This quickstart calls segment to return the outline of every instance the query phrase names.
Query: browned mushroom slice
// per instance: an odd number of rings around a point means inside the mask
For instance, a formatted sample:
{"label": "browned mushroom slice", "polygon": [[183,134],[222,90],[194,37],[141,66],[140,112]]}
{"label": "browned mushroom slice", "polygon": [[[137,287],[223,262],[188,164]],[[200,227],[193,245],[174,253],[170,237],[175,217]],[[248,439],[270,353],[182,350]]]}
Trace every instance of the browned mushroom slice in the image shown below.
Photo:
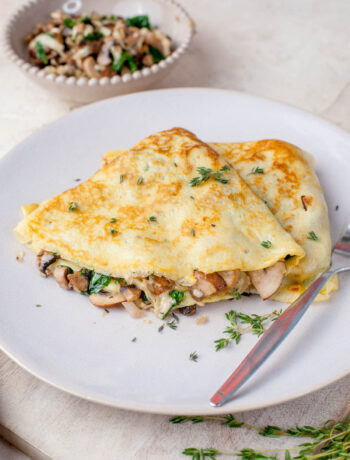
{"label": "browned mushroom slice", "polygon": [[241,274],[240,270],[231,270],[229,271],[221,271],[217,273],[224,279],[224,280],[226,284],[226,288],[229,289],[233,288],[237,283],[239,281]]}
{"label": "browned mushroom slice", "polygon": [[259,270],[248,272],[248,274],[254,287],[255,287],[262,299],[265,300],[272,296],[279,288],[283,280],[284,276],[286,272],[286,266],[283,261],[279,261],[271,266],[267,268]]}
{"label": "browned mushroom slice", "polygon": [[193,306],[188,306],[180,308],[179,310],[182,314],[186,316],[190,316],[196,313],[196,309],[197,309],[196,305],[191,305]]}
{"label": "browned mushroom slice", "polygon": [[95,68],[95,64],[96,64],[95,60],[92,56],[88,56],[90,57],[85,58],[82,65],[83,69],[88,77],[91,78],[99,78],[100,74],[99,73]]}
{"label": "browned mushroom slice", "polygon": [[121,306],[122,302],[126,300],[123,294],[119,293],[115,294],[96,293],[89,296],[89,299],[93,305],[94,305],[101,308],[108,308],[117,306]]}
{"label": "browned mushroom slice", "polygon": [[53,275],[56,281],[59,285],[62,288],[67,290],[71,289],[71,286],[69,282],[67,277],[69,273],[69,268],[67,267],[60,266],[56,266],[53,272]]}
{"label": "browned mushroom slice", "polygon": [[45,276],[47,276],[51,274],[49,267],[49,266],[57,260],[57,254],[45,250],[41,250],[37,255],[37,265],[41,273]]}
{"label": "browned mushroom slice", "polygon": [[171,290],[174,284],[173,282],[162,276],[153,276],[150,281],[151,281],[151,285],[154,292],[154,293],[158,295],[163,293],[164,292]]}
{"label": "browned mushroom slice", "polygon": [[122,294],[128,302],[132,302],[136,300],[140,297],[141,293],[141,290],[137,288],[129,287],[124,287],[126,288],[122,288],[121,291]]}
{"label": "browned mushroom slice", "polygon": [[133,302],[125,301],[127,302],[122,302],[122,304],[131,317],[135,318],[135,319],[144,317],[145,315],[145,314],[141,309],[137,307],[135,303]]}
{"label": "browned mushroom slice", "polygon": [[72,274],[68,274],[67,278],[73,287],[75,291],[80,292],[87,292],[89,287],[89,280],[88,276],[84,275],[80,272],[76,272]]}
{"label": "browned mushroom slice", "polygon": [[222,290],[226,288],[226,284],[224,280],[221,276],[216,273],[206,274],[199,271],[195,271],[194,274],[197,279],[197,283],[189,288],[191,295],[195,300],[201,300],[205,297],[207,297],[213,294],[218,291]]}

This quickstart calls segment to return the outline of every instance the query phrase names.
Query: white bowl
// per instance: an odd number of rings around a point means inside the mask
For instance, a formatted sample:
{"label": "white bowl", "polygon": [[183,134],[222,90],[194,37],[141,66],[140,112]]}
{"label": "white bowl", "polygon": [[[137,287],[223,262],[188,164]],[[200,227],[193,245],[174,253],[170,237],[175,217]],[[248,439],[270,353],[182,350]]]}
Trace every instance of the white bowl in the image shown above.
{"label": "white bowl", "polygon": [[[17,10],[8,23],[5,29],[5,51],[9,58],[22,69],[27,76],[42,87],[49,90],[61,98],[80,103],[86,103],[109,97],[147,89],[171,70],[188,48],[194,33],[194,22],[180,5],[173,0],[99,0],[97,8],[97,0],[69,0],[64,3],[62,0],[33,0]],[[23,39],[33,30],[37,23],[48,21],[51,10],[61,9],[64,5],[82,4],[82,9],[76,12],[89,14],[93,11],[103,14],[113,14],[128,17],[143,14],[149,14],[151,23],[159,26],[163,32],[171,36],[175,46],[173,53],[164,60],[152,66],[121,77],[117,75],[110,78],[106,77],[100,79],[67,77],[50,74],[39,68],[29,63],[27,48]]]}

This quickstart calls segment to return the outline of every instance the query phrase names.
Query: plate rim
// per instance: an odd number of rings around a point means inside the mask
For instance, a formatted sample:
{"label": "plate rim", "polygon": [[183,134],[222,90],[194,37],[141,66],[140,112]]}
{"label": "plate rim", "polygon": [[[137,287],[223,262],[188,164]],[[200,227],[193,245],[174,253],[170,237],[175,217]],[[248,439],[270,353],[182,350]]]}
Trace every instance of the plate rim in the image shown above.
{"label": "plate rim", "polygon": [[[196,410],[194,414],[192,410],[183,408],[179,411],[174,405],[173,409],[168,406],[163,408],[159,403],[150,403],[142,404],[129,401],[117,401],[89,395],[71,388],[67,385],[56,382],[42,372],[36,371],[7,347],[0,336],[0,350],[5,353],[8,357],[28,373],[53,387],[66,393],[85,400],[105,406],[138,412],[166,415],[181,414],[186,415],[199,415],[226,414],[234,412],[242,412],[276,406],[307,395],[326,387],[350,374],[350,364],[345,371],[315,385],[311,385],[305,390],[292,393],[287,397],[282,397],[273,401],[250,404],[246,402],[241,405],[234,397],[232,401],[236,403],[234,408],[230,407],[230,402],[222,407],[210,407],[208,394],[208,407]],[[288,108],[300,115],[307,116],[312,120],[330,128],[334,132],[350,141],[350,133],[337,125],[311,112],[280,101],[255,95],[241,91],[219,88],[195,87],[181,87],[146,90],[109,98],[81,106],[41,127],[25,138],[9,150],[0,160],[0,167],[10,160],[11,155],[19,149],[30,139],[36,138],[54,125],[58,125],[65,119],[76,116],[76,114],[89,108],[108,103],[117,99],[135,97],[148,93],[195,91],[204,92],[210,91],[217,92],[224,92],[253,100],[257,100],[273,104],[277,107]]]}

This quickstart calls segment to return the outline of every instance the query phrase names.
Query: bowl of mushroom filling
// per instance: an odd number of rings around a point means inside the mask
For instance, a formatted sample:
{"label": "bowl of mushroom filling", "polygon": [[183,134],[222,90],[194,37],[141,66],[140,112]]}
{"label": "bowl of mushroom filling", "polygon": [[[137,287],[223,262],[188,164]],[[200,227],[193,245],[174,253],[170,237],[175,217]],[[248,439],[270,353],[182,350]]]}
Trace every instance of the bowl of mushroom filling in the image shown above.
{"label": "bowl of mushroom filling", "polygon": [[28,76],[42,87],[52,91],[61,98],[80,103],[85,103],[113,96],[146,89],[165,76],[171,70],[188,48],[194,32],[194,24],[186,12],[174,0],[102,0],[98,2],[91,0],[68,0],[64,2],[57,0],[35,0],[18,10],[8,23],[5,34],[5,45],[8,55]]}

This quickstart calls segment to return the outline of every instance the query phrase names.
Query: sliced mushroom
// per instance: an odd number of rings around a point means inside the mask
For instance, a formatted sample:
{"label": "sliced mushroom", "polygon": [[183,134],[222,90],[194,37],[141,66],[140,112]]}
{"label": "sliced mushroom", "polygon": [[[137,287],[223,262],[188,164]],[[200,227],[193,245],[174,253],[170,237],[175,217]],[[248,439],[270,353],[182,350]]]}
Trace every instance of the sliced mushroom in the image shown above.
{"label": "sliced mushroom", "polygon": [[56,266],[53,272],[53,275],[56,281],[59,285],[62,288],[67,290],[71,289],[71,286],[69,282],[67,277],[69,273],[69,268],[67,267],[60,266]]}
{"label": "sliced mushroom", "polygon": [[207,297],[215,293],[215,292],[223,290],[227,288],[226,283],[222,277],[217,273],[206,274],[199,271],[195,271],[194,274],[198,281],[194,285],[189,288],[191,295],[194,299],[199,301],[206,297]]}
{"label": "sliced mushroom", "polygon": [[196,309],[197,309],[196,305],[191,305],[193,306],[188,306],[180,308],[179,310],[182,314],[186,316],[190,316],[196,313]]}
{"label": "sliced mushroom", "polygon": [[119,293],[113,294],[97,293],[89,296],[89,299],[93,305],[94,305],[101,308],[108,308],[112,307],[119,306],[126,300],[123,294]]}
{"label": "sliced mushroom", "polygon": [[174,283],[163,276],[153,276],[150,280],[151,286],[154,293],[158,295],[170,290],[173,287]]}
{"label": "sliced mushroom", "polygon": [[138,299],[139,298],[141,294],[141,290],[137,288],[129,287],[124,287],[126,288],[121,288],[121,292],[125,298],[128,302],[132,302]]}
{"label": "sliced mushroom", "polygon": [[106,38],[104,43],[99,52],[97,58],[97,62],[99,65],[106,66],[112,63],[112,60],[110,56],[110,52],[112,47],[116,44],[115,40],[111,37],[107,37],[109,38]]}
{"label": "sliced mushroom", "polygon": [[279,261],[271,266],[267,268],[259,270],[248,272],[248,274],[254,287],[255,287],[262,299],[265,300],[272,296],[280,287],[286,272],[286,266],[283,261]]}
{"label": "sliced mushroom", "polygon": [[198,281],[199,280],[203,280],[207,281],[213,285],[215,288],[217,292],[226,288],[226,284],[224,280],[218,273],[204,274],[205,273],[199,271],[195,271],[194,274]]}
{"label": "sliced mushroom", "polygon": [[142,59],[142,63],[146,66],[151,67],[154,63],[153,57],[149,54],[146,54]]}
{"label": "sliced mushroom", "polygon": [[127,302],[122,302],[122,304],[126,310],[130,315],[131,316],[136,319],[139,318],[141,318],[145,316],[145,314],[142,310],[138,308],[134,302],[125,301]]}
{"label": "sliced mushroom", "polygon": [[86,275],[84,275],[80,272],[76,272],[72,274],[68,274],[67,277],[74,290],[78,292],[87,292],[89,287],[89,277]]}
{"label": "sliced mushroom", "polygon": [[45,277],[51,274],[49,267],[49,266],[57,260],[57,256],[55,253],[44,250],[41,250],[37,255],[37,265],[40,271]]}
{"label": "sliced mushroom", "polygon": [[233,288],[236,285],[240,278],[241,274],[240,270],[230,270],[228,271],[221,271],[217,273],[224,279],[224,280],[226,284],[226,288],[229,289]]}
{"label": "sliced mushroom", "polygon": [[84,60],[82,65],[83,69],[89,78],[99,78],[100,74],[96,71],[95,66],[95,59],[91,56],[90,56],[85,59]]}

